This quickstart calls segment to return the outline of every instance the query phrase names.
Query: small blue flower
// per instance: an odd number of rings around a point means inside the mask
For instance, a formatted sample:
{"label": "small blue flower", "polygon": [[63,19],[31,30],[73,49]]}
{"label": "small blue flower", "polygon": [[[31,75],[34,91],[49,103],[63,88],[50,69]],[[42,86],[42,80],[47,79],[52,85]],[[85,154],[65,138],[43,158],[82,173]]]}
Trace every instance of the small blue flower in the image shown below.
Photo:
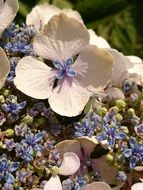
{"label": "small blue flower", "polygon": [[8,84],[12,84],[13,82],[14,77],[16,76],[15,73],[15,69],[19,59],[17,57],[13,57],[9,60],[10,62],[10,72],[6,80]]}
{"label": "small blue flower", "polygon": [[10,162],[7,158],[5,154],[3,154],[0,158],[0,181],[3,179],[5,179],[6,183],[10,184],[14,182],[15,181],[14,177],[11,173],[17,170],[19,166],[20,163],[18,162]]}
{"label": "small blue flower", "polygon": [[73,124],[75,128],[76,132],[75,130],[75,136],[79,137],[83,136],[87,136],[90,137],[94,134],[94,130],[98,128],[101,128],[102,124],[102,118],[96,114],[95,113],[91,113],[89,114],[80,122],[78,122]]}
{"label": "small blue flower", "polygon": [[143,136],[143,123],[142,123],[139,125],[134,127],[136,134],[140,136]]}
{"label": "small blue flower", "polygon": [[76,73],[71,66],[72,65],[74,60],[72,59],[74,58],[70,58],[65,61],[61,62],[57,61],[53,62],[54,65],[57,70],[57,74],[56,75],[57,79],[60,79],[66,77],[64,76],[75,77],[76,75]]}
{"label": "small blue flower", "polygon": [[33,159],[33,148],[27,144],[23,142],[19,142],[21,143],[16,143],[16,148],[15,149],[16,153],[16,157],[21,157],[24,161],[29,162],[31,162]]}
{"label": "small blue flower", "polygon": [[131,148],[126,149],[123,151],[123,155],[127,158],[129,159],[129,166],[132,170],[135,166],[136,168],[136,166],[139,161],[143,164],[143,144],[139,144],[135,139],[136,138],[131,137],[129,140],[129,144]]}
{"label": "small blue flower", "polygon": [[67,179],[62,182],[62,186],[63,190],[72,190],[74,186],[74,182],[69,178]]}
{"label": "small blue flower", "polygon": [[111,148],[113,148],[115,144],[116,140],[125,139],[127,137],[126,134],[121,131],[118,130],[120,129],[118,129],[107,124],[107,125],[104,126],[104,130],[99,134],[96,136],[96,138],[99,142],[102,141],[107,140],[108,146]]}
{"label": "small blue flower", "polygon": [[14,139],[5,139],[4,144],[5,142],[6,149],[9,151],[14,150],[12,149],[16,146],[14,142]]}
{"label": "small blue flower", "polygon": [[127,176],[125,172],[123,171],[119,171],[116,176],[116,179],[121,182],[125,182],[127,180]]}
{"label": "small blue flower", "polygon": [[85,186],[87,182],[85,181],[84,177],[80,175],[81,176],[77,176],[76,179],[74,187],[74,190],[80,190],[81,188],[81,187]]}

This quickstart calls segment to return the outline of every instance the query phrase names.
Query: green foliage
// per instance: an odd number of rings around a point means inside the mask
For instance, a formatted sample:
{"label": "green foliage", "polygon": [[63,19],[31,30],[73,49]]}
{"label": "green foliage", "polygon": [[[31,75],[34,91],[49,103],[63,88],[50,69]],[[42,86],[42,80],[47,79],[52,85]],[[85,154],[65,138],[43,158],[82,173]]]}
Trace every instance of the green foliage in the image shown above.
{"label": "green foliage", "polygon": [[20,7],[19,14],[17,18],[18,22],[23,22],[27,14],[31,9],[35,5],[40,3],[47,2],[51,3],[61,8],[72,8],[78,10],[82,16],[85,23],[88,28],[93,28],[97,34],[102,36],[107,39],[111,46],[112,47],[122,51],[125,55],[134,54],[143,58],[143,20],[142,22],[143,14],[143,0],[29,0],[20,0]]}

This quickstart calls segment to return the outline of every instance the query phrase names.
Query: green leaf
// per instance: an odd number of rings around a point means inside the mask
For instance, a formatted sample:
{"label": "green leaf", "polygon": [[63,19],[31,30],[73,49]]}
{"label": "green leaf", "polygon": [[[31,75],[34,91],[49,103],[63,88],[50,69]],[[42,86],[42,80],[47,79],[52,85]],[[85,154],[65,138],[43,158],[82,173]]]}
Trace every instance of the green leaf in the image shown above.
{"label": "green leaf", "polygon": [[54,5],[60,8],[61,9],[68,8],[72,8],[72,5],[69,1],[65,0],[53,0],[52,3]]}

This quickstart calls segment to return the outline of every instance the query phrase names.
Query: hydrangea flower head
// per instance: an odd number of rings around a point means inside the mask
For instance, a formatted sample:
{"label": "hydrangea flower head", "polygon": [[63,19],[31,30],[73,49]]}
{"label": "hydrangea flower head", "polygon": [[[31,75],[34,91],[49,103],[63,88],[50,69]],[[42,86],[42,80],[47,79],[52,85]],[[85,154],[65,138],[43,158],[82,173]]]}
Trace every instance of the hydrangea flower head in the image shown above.
{"label": "hydrangea flower head", "polygon": [[[42,61],[31,56],[24,57],[18,64],[16,70],[16,77],[14,81],[17,88],[27,95],[39,99],[44,99],[48,98],[50,106],[52,110],[61,115],[70,117],[75,116],[81,113],[84,107],[88,101],[91,94],[89,90],[90,87],[95,90],[98,91],[104,88],[109,80],[112,73],[112,66],[113,60],[111,55],[106,50],[100,49],[93,45],[88,45],[89,41],[89,34],[85,26],[73,18],[70,18],[62,13],[51,18],[47,25],[45,25],[44,29],[42,34],[37,34],[34,40],[33,45],[34,51],[42,58],[52,61],[52,68],[43,63]],[[55,81],[58,82],[55,88]],[[75,56],[78,58],[75,61]]]}

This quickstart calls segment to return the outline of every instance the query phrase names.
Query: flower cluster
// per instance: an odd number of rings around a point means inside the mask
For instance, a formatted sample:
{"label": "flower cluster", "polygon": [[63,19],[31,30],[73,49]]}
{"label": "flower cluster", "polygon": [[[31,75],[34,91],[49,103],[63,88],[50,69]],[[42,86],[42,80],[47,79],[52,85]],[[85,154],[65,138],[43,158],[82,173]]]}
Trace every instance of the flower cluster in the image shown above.
{"label": "flower cluster", "polygon": [[0,0],[0,87],[0,189],[5,190],[87,190],[95,189],[93,190],[120,190],[121,188],[135,190],[143,189],[143,183],[138,181],[143,179],[143,93],[142,89],[143,75],[142,71],[143,67],[142,60],[135,56],[127,56],[112,48],[103,37],[97,36],[92,29],[87,29],[79,13],[71,9],[60,9],[47,3],[34,7],[31,12],[27,15],[26,22],[20,25],[13,22],[19,7],[18,0]]}

